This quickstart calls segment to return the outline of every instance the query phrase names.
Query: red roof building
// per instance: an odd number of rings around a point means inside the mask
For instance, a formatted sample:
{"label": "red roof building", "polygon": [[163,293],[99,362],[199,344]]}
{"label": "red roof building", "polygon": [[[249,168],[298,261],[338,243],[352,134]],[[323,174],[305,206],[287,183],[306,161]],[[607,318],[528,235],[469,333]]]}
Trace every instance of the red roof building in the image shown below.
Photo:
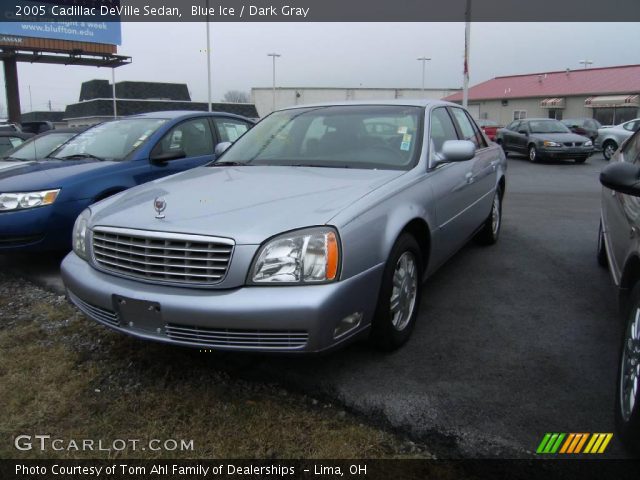
{"label": "red roof building", "polygon": [[[480,118],[489,118],[504,124],[514,119],[528,117],[572,118],[577,117],[594,117],[604,124],[620,123],[629,119],[638,117],[640,93],[640,65],[620,66],[534,73],[530,74],[497,77],[469,88],[469,107],[472,113]],[[444,98],[449,101],[462,102],[462,92]]]}

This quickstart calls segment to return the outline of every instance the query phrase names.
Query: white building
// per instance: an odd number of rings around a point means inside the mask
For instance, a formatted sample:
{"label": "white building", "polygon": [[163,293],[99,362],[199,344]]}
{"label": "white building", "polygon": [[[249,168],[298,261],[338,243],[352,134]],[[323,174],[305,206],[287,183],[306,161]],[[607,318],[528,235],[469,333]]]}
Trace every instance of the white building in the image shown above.
{"label": "white building", "polygon": [[[427,89],[423,90],[419,88],[354,88],[332,87],[276,87],[275,104],[276,109],[297,105],[329,102],[371,100],[412,99],[439,99],[456,93],[461,89]],[[269,87],[252,88],[251,96],[261,118],[273,111],[273,89]]]}

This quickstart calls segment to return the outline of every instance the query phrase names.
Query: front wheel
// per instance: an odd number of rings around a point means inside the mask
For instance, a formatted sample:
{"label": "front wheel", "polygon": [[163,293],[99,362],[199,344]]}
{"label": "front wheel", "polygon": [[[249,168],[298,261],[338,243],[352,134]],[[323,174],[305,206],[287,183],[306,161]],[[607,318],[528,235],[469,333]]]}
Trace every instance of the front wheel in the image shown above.
{"label": "front wheel", "polygon": [[398,239],[392,249],[385,267],[378,302],[372,323],[371,340],[378,348],[388,351],[394,350],[406,343],[410,336],[416,321],[421,294],[422,262],[422,255],[418,244],[414,237],[407,233],[403,233]]}
{"label": "front wheel", "polygon": [[640,337],[640,283],[633,288],[630,298],[630,307],[621,346],[616,399],[616,426],[626,447],[635,452],[640,452]]}
{"label": "front wheel", "polygon": [[481,230],[478,233],[475,238],[477,242],[483,245],[493,245],[498,241],[501,225],[501,219],[502,211],[501,207],[502,201],[502,193],[500,187],[498,187],[495,192],[491,211],[484,223]]}
{"label": "front wheel", "polygon": [[609,161],[617,149],[618,148],[617,144],[613,141],[611,140],[607,140],[603,145],[603,155],[605,159],[605,160]]}
{"label": "front wheel", "polygon": [[537,149],[536,149],[535,145],[530,145],[528,151],[528,158],[530,162],[535,163],[538,159]]}

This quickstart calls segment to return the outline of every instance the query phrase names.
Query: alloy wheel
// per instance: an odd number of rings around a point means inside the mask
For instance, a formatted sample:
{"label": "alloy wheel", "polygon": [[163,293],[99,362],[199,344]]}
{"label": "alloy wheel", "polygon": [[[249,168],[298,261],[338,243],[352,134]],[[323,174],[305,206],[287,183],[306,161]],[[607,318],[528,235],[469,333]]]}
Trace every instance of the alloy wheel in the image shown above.
{"label": "alloy wheel", "polygon": [[393,276],[393,286],[391,294],[390,303],[391,323],[396,330],[401,331],[407,327],[414,312],[417,297],[418,281],[416,258],[413,253],[406,251],[401,255],[396,264]]}
{"label": "alloy wheel", "polygon": [[620,371],[620,395],[622,419],[626,422],[628,422],[633,412],[638,394],[638,386],[640,374],[640,307],[636,307],[633,319],[630,321],[625,335],[621,361],[622,363]]}

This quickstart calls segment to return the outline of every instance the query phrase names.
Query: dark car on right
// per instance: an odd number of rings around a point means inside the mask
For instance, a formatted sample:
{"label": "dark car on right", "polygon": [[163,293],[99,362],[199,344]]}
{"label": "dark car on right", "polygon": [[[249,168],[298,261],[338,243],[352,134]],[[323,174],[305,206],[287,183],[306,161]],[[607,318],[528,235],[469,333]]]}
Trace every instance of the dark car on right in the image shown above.
{"label": "dark car on right", "polygon": [[598,135],[598,129],[603,126],[596,120],[592,118],[575,118],[573,119],[563,119],[562,122],[565,125],[574,133],[587,137],[594,142]]}
{"label": "dark car on right", "polygon": [[503,129],[499,129],[496,136],[496,143],[500,144],[505,152],[525,154],[532,163],[545,159],[572,159],[577,163],[584,163],[594,150],[593,143],[589,138],[573,133],[564,124],[557,120],[545,118],[534,118],[528,119],[516,120]]}

